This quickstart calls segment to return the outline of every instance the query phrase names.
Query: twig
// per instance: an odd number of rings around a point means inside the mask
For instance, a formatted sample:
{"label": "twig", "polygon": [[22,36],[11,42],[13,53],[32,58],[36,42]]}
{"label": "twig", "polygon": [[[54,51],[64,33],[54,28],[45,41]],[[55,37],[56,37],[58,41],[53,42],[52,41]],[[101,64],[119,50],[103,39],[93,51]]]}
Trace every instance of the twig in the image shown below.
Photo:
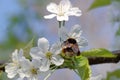
{"label": "twig", "polygon": [[[116,63],[120,61],[120,50],[115,50],[117,51],[113,51],[111,52],[117,56],[118,57],[113,58],[99,57],[94,57],[88,58],[90,66],[91,65],[93,65],[105,63]],[[3,70],[1,71],[5,71],[5,67],[4,66],[3,67],[4,63],[0,63],[0,71]]]}
{"label": "twig", "polygon": [[112,58],[100,57],[96,57],[88,58],[90,66],[91,65],[93,65],[105,63],[116,63],[120,61],[120,50],[117,50],[112,52],[112,53],[118,56],[116,58]]}

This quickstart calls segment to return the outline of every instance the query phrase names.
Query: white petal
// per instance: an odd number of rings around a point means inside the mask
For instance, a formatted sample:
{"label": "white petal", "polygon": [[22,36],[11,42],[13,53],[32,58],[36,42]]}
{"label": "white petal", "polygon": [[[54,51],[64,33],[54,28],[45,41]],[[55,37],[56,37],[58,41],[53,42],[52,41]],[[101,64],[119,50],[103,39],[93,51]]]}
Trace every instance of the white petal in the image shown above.
{"label": "white petal", "polygon": [[12,61],[19,61],[23,56],[23,50],[21,48],[19,52],[18,52],[17,48],[12,54]]}
{"label": "white petal", "polygon": [[80,8],[75,7],[74,8],[70,8],[68,12],[67,13],[68,15],[73,16],[81,16],[82,14],[81,10],[78,9]]}
{"label": "white petal", "polygon": [[31,67],[31,63],[28,59],[24,59],[19,63],[21,63],[21,67],[24,69],[29,69]]}
{"label": "white petal", "polygon": [[75,38],[79,38],[81,36],[82,32],[81,27],[78,25],[74,25],[71,29],[70,34],[69,32],[70,37]]}
{"label": "white petal", "polygon": [[41,60],[33,59],[32,60],[32,66],[33,64],[35,68],[39,68],[41,65]]}
{"label": "white petal", "polygon": [[12,61],[14,61],[18,60],[18,50],[16,49],[12,54]]}
{"label": "white petal", "polygon": [[48,51],[49,47],[49,43],[47,39],[45,38],[39,38],[38,43],[38,47],[43,51],[41,52],[46,53]]}
{"label": "white petal", "polygon": [[52,14],[44,16],[45,19],[50,19],[55,17],[57,15],[55,14]]}
{"label": "white petal", "polygon": [[85,40],[85,38],[81,36],[80,38],[77,38],[77,40],[79,48],[84,47],[88,45],[88,42],[86,38]]}
{"label": "white petal", "polygon": [[98,76],[91,77],[90,80],[102,80],[102,75],[96,75]]}
{"label": "white petal", "polygon": [[52,57],[51,62],[57,66],[59,66],[63,64],[64,60],[65,59],[61,58],[58,54],[57,56]]}
{"label": "white petal", "polygon": [[32,47],[34,48],[31,48],[30,53],[31,57],[35,59],[40,59],[45,56],[45,55],[40,48],[36,47]]}
{"label": "white petal", "polygon": [[23,57],[23,49],[21,49],[20,48],[19,53],[18,55],[19,59]]}
{"label": "white petal", "polygon": [[[26,76],[23,70],[21,68],[20,70],[19,68],[18,73],[20,77],[20,79],[19,80],[25,80],[23,78]],[[22,78],[23,79],[21,79],[21,78]]]}
{"label": "white petal", "polygon": [[69,18],[67,14],[64,14],[64,20],[67,21],[69,20]]}
{"label": "white petal", "polygon": [[60,21],[64,21],[66,19],[64,18],[66,17],[57,15],[57,20]]}
{"label": "white petal", "polygon": [[59,54],[60,54],[61,48],[61,43],[59,42],[56,43],[51,46],[50,52],[51,52],[56,55]]}
{"label": "white petal", "polygon": [[59,5],[59,9],[60,7],[63,12],[64,13],[68,11],[71,6],[71,4],[69,0],[61,0]]}
{"label": "white petal", "polygon": [[40,68],[40,71],[48,71],[50,66],[50,61],[47,59],[43,59],[42,64]]}
{"label": "white petal", "polygon": [[59,36],[63,42],[64,41],[67,40],[67,39],[69,36],[66,30],[66,28],[62,27],[60,28],[59,29],[59,33],[58,31]]}
{"label": "white petal", "polygon": [[58,11],[58,7],[55,3],[51,3],[47,6],[47,10],[52,13],[57,13]]}
{"label": "white petal", "polygon": [[16,64],[13,63],[9,63],[9,64],[5,66],[5,72],[6,72],[8,77],[10,78],[14,78],[17,74],[18,67],[14,65]]}

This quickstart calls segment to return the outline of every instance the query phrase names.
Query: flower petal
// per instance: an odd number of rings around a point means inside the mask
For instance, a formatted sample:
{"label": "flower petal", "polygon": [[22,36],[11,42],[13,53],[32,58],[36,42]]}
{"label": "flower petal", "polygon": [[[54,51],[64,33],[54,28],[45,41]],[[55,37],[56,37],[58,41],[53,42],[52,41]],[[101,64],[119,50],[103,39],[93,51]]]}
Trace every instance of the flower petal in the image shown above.
{"label": "flower petal", "polygon": [[81,16],[82,14],[81,10],[78,9],[80,8],[74,7],[72,9],[71,7],[67,13],[69,16]]}
{"label": "flower petal", "polygon": [[[25,58],[21,60],[20,63],[23,70],[27,70],[30,69],[31,65],[31,63],[27,58],[26,60]],[[29,67],[28,68],[28,66],[29,66]]]}
{"label": "flower petal", "polygon": [[23,56],[23,50],[21,48],[19,52],[18,52],[17,48],[12,54],[12,61],[19,61]]}
{"label": "flower petal", "polygon": [[75,38],[79,38],[81,36],[82,32],[81,27],[78,25],[74,25],[71,29],[70,34],[69,32],[70,37]]}
{"label": "flower petal", "polygon": [[18,68],[17,65],[16,67],[14,63],[10,63],[6,65],[5,68],[5,72],[9,74],[6,75],[10,78],[14,78],[17,74],[17,70]]}
{"label": "flower petal", "polygon": [[41,60],[33,59],[32,60],[32,66],[33,64],[35,68],[39,68],[41,65]]}
{"label": "flower petal", "polygon": [[24,80],[25,76],[26,76],[25,72],[21,69],[20,70],[19,68],[18,73],[20,77],[21,78],[17,80]]}
{"label": "flower petal", "polygon": [[42,63],[41,68],[40,66],[40,71],[48,71],[50,66],[50,61],[48,59],[44,58],[45,59],[41,59],[43,60]]}
{"label": "flower petal", "polygon": [[59,5],[60,11],[61,9],[63,13],[67,12],[69,10],[71,6],[71,4],[69,0],[61,0]]}
{"label": "flower petal", "polygon": [[30,53],[31,57],[35,59],[40,59],[45,56],[45,55],[40,48],[36,47],[32,47],[34,48],[31,48]]}
{"label": "flower petal", "polygon": [[90,80],[102,80],[103,76],[102,78],[102,75],[96,75],[98,76],[91,77]]}
{"label": "flower petal", "polygon": [[61,16],[57,15],[57,20],[60,21],[68,21],[68,19],[69,19],[67,15],[65,16]]}
{"label": "flower petal", "polygon": [[55,3],[51,3],[47,6],[47,10],[52,13],[58,13],[58,7]]}
{"label": "flower petal", "polygon": [[61,38],[62,41],[68,40],[67,39],[69,36],[67,32],[65,27],[61,27],[59,30],[58,35],[59,33],[59,37]]}
{"label": "flower petal", "polygon": [[48,51],[49,47],[49,43],[47,39],[45,38],[39,38],[38,43],[38,47],[43,51],[41,52],[46,53]]}
{"label": "flower petal", "polygon": [[57,15],[55,14],[52,14],[44,16],[45,19],[50,19],[55,17]]}
{"label": "flower petal", "polygon": [[84,47],[88,45],[88,42],[86,38],[85,40],[85,38],[81,36],[81,37],[76,39],[78,43],[79,48]]}
{"label": "flower petal", "polygon": [[63,64],[64,60],[64,59],[60,57],[62,56],[57,55],[58,56],[53,56],[51,60],[51,62],[57,66],[59,66]]}
{"label": "flower petal", "polygon": [[60,54],[61,48],[61,43],[59,42],[56,43],[51,46],[50,52],[51,52],[55,55]]}

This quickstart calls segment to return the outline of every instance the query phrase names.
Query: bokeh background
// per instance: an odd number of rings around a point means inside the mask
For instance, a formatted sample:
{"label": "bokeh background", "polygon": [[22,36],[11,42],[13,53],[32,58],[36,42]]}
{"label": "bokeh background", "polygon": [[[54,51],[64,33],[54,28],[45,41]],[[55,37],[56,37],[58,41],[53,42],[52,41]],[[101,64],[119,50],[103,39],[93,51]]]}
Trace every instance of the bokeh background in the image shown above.
{"label": "bokeh background", "polygon": [[[0,0],[0,63],[3,63],[9,61],[11,54],[16,48],[21,49],[19,48],[24,48],[29,41],[34,37],[35,37],[35,46],[37,43],[37,39],[41,37],[45,37],[49,40],[51,44],[58,40],[58,23],[55,18],[50,20],[46,20],[42,17],[50,13],[46,10],[46,6],[51,2],[54,2],[58,4],[60,0]],[[73,6],[78,7],[82,10],[82,16],[80,17],[70,17],[69,21],[67,22],[66,23],[66,27],[69,28],[72,26],[76,24],[80,24],[82,28],[83,32],[83,36],[84,36],[88,39],[89,43],[89,45],[81,50],[87,50],[93,48],[105,48],[111,50],[111,51],[120,49],[120,0],[69,0],[72,2]],[[117,64],[102,64],[91,66],[92,72],[94,77],[95,76],[101,74],[104,79],[105,80],[120,80],[120,65],[119,63]],[[51,76],[49,80],[79,80],[79,78],[73,71],[66,69],[61,69],[63,70],[58,70]]]}

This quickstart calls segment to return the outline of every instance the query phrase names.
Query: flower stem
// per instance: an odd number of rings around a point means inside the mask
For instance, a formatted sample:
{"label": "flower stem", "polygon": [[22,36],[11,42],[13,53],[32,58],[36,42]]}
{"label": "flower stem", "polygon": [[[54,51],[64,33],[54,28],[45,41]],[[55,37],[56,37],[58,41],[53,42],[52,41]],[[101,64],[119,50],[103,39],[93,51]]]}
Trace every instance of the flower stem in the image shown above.
{"label": "flower stem", "polygon": [[50,72],[52,73],[50,73],[46,76],[44,80],[48,80],[48,79],[54,72],[58,67],[55,68],[55,69]]}
{"label": "flower stem", "polygon": [[59,23],[59,28],[66,26],[65,25],[65,21],[58,21]]}
{"label": "flower stem", "polygon": [[[59,23],[59,30],[60,28],[65,26],[65,21],[58,21]],[[61,37],[59,37],[60,39],[60,43],[62,41]]]}

